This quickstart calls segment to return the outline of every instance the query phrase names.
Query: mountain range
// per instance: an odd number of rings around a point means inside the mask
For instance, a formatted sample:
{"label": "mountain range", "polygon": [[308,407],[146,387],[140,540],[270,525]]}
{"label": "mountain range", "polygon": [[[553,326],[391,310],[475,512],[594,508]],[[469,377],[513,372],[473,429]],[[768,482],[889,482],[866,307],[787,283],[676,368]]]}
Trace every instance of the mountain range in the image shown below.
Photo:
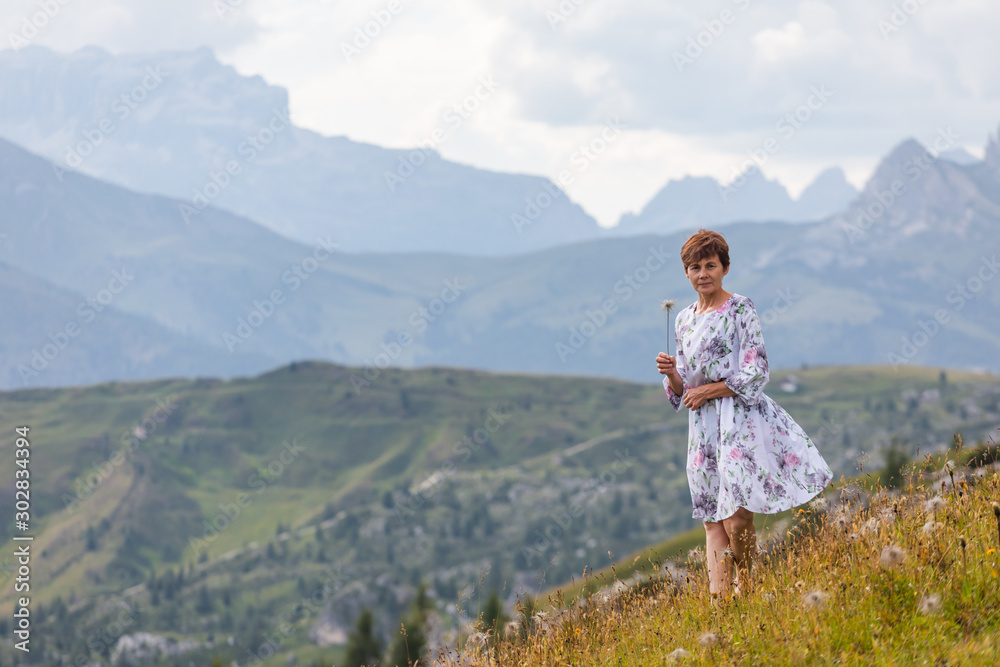
{"label": "mountain range", "polygon": [[[93,46],[65,55],[35,45],[17,52],[0,51],[0,89],[13,92],[0,103],[0,136],[50,159],[61,170],[76,170],[131,189],[178,199],[178,215],[194,220],[207,203],[251,219],[289,238],[309,244],[317,234],[332,234],[346,251],[405,252],[448,252],[481,256],[518,254],[581,240],[647,233],[664,233],[736,221],[815,221],[840,211],[858,194],[837,166],[822,172],[796,201],[781,184],[753,171],[725,187],[711,177],[688,177],[670,182],[637,214],[624,214],[616,227],[605,229],[546,177],[491,172],[444,160],[436,150],[465,120],[446,112],[430,135],[432,147],[392,150],[339,137],[326,137],[294,125],[286,90],[222,65],[209,49],[116,56]],[[489,104],[490,85],[479,84],[483,104]]]}
{"label": "mountain range", "polygon": [[[606,376],[643,381],[658,380],[651,358],[666,346],[661,299],[692,294],[676,254],[688,232],[586,241],[510,257],[476,257],[436,253],[345,253],[327,236],[305,246],[230,212],[208,207],[189,225],[176,215],[177,200],[133,192],[75,173],[56,174],[47,160],[0,141],[0,206],[2,210],[0,260],[8,265],[4,286],[24,309],[3,326],[24,331],[5,337],[2,380],[5,387],[58,385],[155,376],[163,369],[153,361],[177,358],[176,374],[251,374],[287,361],[310,358],[372,366],[452,365],[492,370]],[[730,241],[732,265],[725,286],[755,300],[775,367],[815,364],[917,363],[996,370],[1000,340],[997,330],[998,293],[991,289],[1000,216],[1000,182],[995,140],[985,161],[967,165],[933,158],[921,144],[909,139],[885,158],[851,211],[816,223],[734,223],[720,227]],[[79,318],[82,329],[39,375],[25,375],[37,353],[55,353],[67,324]],[[93,325],[83,322],[79,304],[98,299]],[[117,315],[131,316],[132,327],[110,326]],[[115,272],[133,277],[115,293]],[[858,212],[873,211],[883,214],[858,223]],[[194,360],[214,359],[200,373]]]}
{"label": "mountain range", "polygon": [[[367,366],[372,376],[383,367],[433,365],[658,381],[651,359],[666,346],[662,298],[693,299],[677,255],[690,226],[726,213],[699,205],[696,190],[719,201],[716,181],[692,178],[672,183],[631,223],[635,235],[591,235],[596,227],[565,195],[556,196],[544,215],[565,215],[566,228],[539,218],[540,235],[528,242],[486,213],[498,201],[523,204],[525,191],[556,186],[535,177],[496,174],[442,161],[426,201],[450,210],[437,231],[455,243],[444,253],[420,207],[356,188],[403,153],[281,126],[285,92],[219,64],[207,49],[149,56],[112,56],[96,48],[66,56],[34,46],[15,55],[0,51],[0,86],[18,93],[0,101],[1,133],[48,152],[42,156],[0,139],[0,280],[17,316],[5,320],[0,354],[0,387],[51,386],[175,375],[248,376],[287,362],[311,358]],[[767,220],[765,200],[790,202],[781,185],[750,173],[737,195],[765,221],[715,223],[730,241],[732,265],[725,287],[755,300],[773,365],[907,363],[998,370],[996,258],[1000,227],[1000,147],[994,138],[979,161],[943,139],[930,150],[910,139],[886,156],[862,191],[840,212],[812,222]],[[350,237],[294,212],[331,210],[302,195],[286,212],[295,231],[266,212],[271,172],[291,179],[301,156],[316,168],[296,184],[329,194],[355,189],[355,206],[383,211],[355,228],[408,252],[360,252]],[[206,168],[247,132],[274,121],[272,143],[255,159],[213,174],[219,194],[204,207],[187,194],[186,174]],[[805,192],[796,204],[816,212],[851,193],[842,173],[833,169],[818,179],[828,186]],[[449,232],[453,223],[493,251],[487,255],[457,251],[471,246]],[[414,225],[397,238],[390,217],[409,212]],[[74,169],[61,166],[67,146],[84,160]],[[181,197],[141,192],[145,184],[179,192]],[[668,234],[639,233],[646,226],[678,227]],[[87,170],[107,172],[105,181],[85,174]],[[80,138],[95,145],[85,157]]]}

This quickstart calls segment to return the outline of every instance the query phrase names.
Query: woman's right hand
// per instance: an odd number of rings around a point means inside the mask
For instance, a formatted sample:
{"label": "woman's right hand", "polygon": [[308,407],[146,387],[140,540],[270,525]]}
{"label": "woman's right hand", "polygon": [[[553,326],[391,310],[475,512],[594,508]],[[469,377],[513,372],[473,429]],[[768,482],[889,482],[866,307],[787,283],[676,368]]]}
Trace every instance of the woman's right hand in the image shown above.
{"label": "woman's right hand", "polygon": [[670,356],[662,352],[656,357],[657,368],[660,374],[668,376],[674,376],[676,373],[676,356]]}

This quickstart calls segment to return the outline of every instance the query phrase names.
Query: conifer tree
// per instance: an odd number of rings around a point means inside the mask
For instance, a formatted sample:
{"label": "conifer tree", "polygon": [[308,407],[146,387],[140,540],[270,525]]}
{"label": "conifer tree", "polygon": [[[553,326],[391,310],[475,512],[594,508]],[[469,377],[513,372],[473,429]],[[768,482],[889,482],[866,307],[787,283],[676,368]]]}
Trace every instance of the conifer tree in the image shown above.
{"label": "conifer tree", "polygon": [[497,590],[493,589],[488,597],[483,609],[479,625],[480,631],[491,635],[494,637],[501,637],[506,623],[510,619],[504,614],[503,605]]}
{"label": "conifer tree", "polygon": [[425,628],[428,615],[432,605],[426,591],[425,583],[421,582],[418,588],[417,594],[409,614],[401,622],[401,629],[396,635],[390,647],[388,665],[392,667],[408,667],[423,657],[427,649],[427,638]]}
{"label": "conifer tree", "polygon": [[355,629],[349,635],[345,658],[345,664],[349,667],[371,667],[378,665],[382,651],[382,642],[374,633],[374,618],[370,609],[363,609],[356,622]]}

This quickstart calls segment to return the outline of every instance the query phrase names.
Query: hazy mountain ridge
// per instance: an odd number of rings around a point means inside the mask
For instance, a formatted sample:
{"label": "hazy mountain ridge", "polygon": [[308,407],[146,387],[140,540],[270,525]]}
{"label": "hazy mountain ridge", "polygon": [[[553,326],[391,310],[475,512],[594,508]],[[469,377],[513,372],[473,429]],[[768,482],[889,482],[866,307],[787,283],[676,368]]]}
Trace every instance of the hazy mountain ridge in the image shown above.
{"label": "hazy mountain ridge", "polygon": [[[660,300],[671,295],[686,305],[691,289],[675,256],[687,233],[585,241],[518,256],[485,258],[442,254],[352,254],[299,244],[225,211],[207,207],[187,225],[176,213],[177,201],[130,192],[79,174],[54,174],[50,162],[0,141],[0,204],[5,211],[0,259],[71,291],[90,295],[106,286],[112,271],[130,267],[137,277],[113,306],[194,338],[233,358],[233,372],[259,372],[262,358],[285,362],[309,357],[347,363],[374,363],[380,353],[395,365],[445,364],[497,370],[598,375],[644,380],[652,377],[651,357],[666,346]],[[753,299],[762,318],[772,363],[777,367],[831,363],[886,363],[892,360],[988,368],[1000,347],[996,326],[997,292],[983,289],[960,299],[950,292],[976,275],[998,238],[998,173],[989,161],[966,166],[932,159],[883,216],[859,234],[851,230],[852,214],[818,223],[737,223],[720,227],[729,239],[733,264],[725,286]],[[872,183],[849,210],[871,206],[890,174],[903,174],[907,161],[922,156],[919,144],[906,141],[882,163]],[[920,347],[911,346],[916,331],[941,308],[956,317]],[[281,290],[282,303],[267,305],[274,290]],[[115,355],[116,342],[107,340],[107,353]],[[116,378],[112,371],[93,379]]]}
{"label": "hazy mountain ridge", "polygon": [[757,169],[742,175],[732,183],[724,185],[712,177],[688,177],[671,181],[655,195],[639,214],[625,214],[614,231],[624,234],[649,233],[664,233],[740,221],[775,221],[808,222],[822,219],[840,211],[858,195],[858,191],[846,180],[843,170],[838,167],[825,169],[794,201],[779,181],[767,179]]}
{"label": "hazy mountain ridge", "polygon": [[181,375],[189,377],[208,375],[230,376],[255,368],[259,371],[273,366],[275,361],[257,353],[240,360],[219,353],[217,348],[143,317],[117,309],[113,301],[105,305],[100,291],[87,296],[57,287],[36,276],[14,268],[0,260],[0,287],[8,315],[0,325],[0,367],[3,373],[0,387],[86,385],[108,380],[134,380]]}
{"label": "hazy mountain ridge", "polygon": [[[333,234],[347,251],[405,252],[436,251],[478,255],[511,255],[588,239],[673,231],[737,221],[812,221],[834,214],[857,194],[837,166],[825,170],[793,201],[782,185],[755,171],[724,187],[710,177],[688,177],[668,183],[639,214],[624,214],[615,228],[603,229],[549,179],[528,175],[496,173],[444,160],[433,147],[396,150],[320,134],[293,126],[286,89],[266,83],[260,76],[243,76],[219,62],[209,48],[172,52],[112,55],[92,46],[66,55],[31,46],[18,52],[0,51],[0,89],[19,92],[0,103],[0,135],[56,162],[128,188],[178,199],[193,208],[209,203],[254,220],[290,238],[307,243],[318,234]],[[435,146],[462,127],[463,117],[445,115],[429,137]]]}
{"label": "hazy mountain ridge", "polygon": [[[260,76],[245,77],[217,61],[210,49],[115,56],[95,47],[59,55],[41,47],[28,47],[18,52],[0,51],[0,89],[20,92],[0,102],[0,135],[59,163],[139,191],[166,195],[199,209],[205,202],[231,210],[301,242],[310,243],[317,234],[331,234],[349,251],[440,251],[487,255],[518,253],[602,235],[599,225],[547,178],[487,171],[443,160],[434,149],[393,150],[300,129],[288,115],[288,94],[283,88],[266,84]],[[555,192],[539,214],[544,223],[516,228],[511,216],[525,213],[528,201]],[[443,120],[439,129],[447,136],[454,124]]]}

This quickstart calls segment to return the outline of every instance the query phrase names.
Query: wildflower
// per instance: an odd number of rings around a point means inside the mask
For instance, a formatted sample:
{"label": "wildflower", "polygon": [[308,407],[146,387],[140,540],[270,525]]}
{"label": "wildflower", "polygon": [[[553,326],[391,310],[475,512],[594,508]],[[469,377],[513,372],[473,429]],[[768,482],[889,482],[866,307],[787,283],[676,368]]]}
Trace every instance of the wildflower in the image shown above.
{"label": "wildflower", "polygon": [[922,597],[918,604],[918,609],[921,614],[927,615],[935,613],[940,609],[941,603],[940,595],[936,594],[930,594]]}
{"label": "wildflower", "polygon": [[882,549],[880,557],[880,564],[883,569],[894,569],[904,562],[906,558],[906,552],[900,547],[896,545],[888,545]]}
{"label": "wildflower", "polygon": [[690,652],[682,648],[678,648],[673,651],[667,656],[668,660],[679,662],[690,655]]}
{"label": "wildflower", "polygon": [[942,522],[938,522],[931,519],[926,522],[920,531],[925,535],[931,535],[941,529],[944,528],[944,524]]}
{"label": "wildflower", "polygon": [[946,498],[940,496],[936,496],[929,499],[923,505],[924,512],[928,514],[935,514],[946,506],[947,502]]}
{"label": "wildflower", "polygon": [[803,604],[808,609],[821,609],[824,607],[829,596],[825,593],[819,590],[815,590],[803,596]]}
{"label": "wildflower", "polygon": [[716,633],[712,632],[707,632],[700,636],[698,641],[701,646],[708,648],[713,647],[720,643],[720,638]]}

